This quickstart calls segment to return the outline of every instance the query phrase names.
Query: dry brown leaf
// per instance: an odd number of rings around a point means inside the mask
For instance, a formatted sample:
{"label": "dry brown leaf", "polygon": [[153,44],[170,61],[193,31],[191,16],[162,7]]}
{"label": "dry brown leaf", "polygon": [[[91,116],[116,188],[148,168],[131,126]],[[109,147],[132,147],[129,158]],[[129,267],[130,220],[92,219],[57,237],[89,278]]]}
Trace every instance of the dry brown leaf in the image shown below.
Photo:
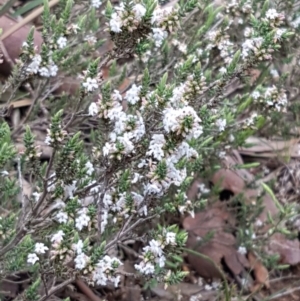
{"label": "dry brown leaf", "polygon": [[[222,278],[222,275],[219,269],[221,269],[221,263],[223,259],[233,274],[240,274],[247,265],[247,259],[237,252],[236,247],[236,239],[230,231],[235,223],[235,220],[231,213],[227,210],[225,203],[217,202],[212,207],[197,213],[193,219],[190,215],[183,222],[183,228],[189,232],[187,243],[187,248],[194,250],[210,258],[215,264],[213,264],[206,259],[188,252],[188,259],[191,265],[198,273],[201,276],[208,279],[215,278]],[[214,232],[214,237],[206,242],[201,243],[201,239],[211,232]]]}
{"label": "dry brown leaf", "polygon": [[254,274],[256,283],[257,284],[264,286],[268,289],[270,288],[269,278],[269,274],[267,269],[266,268],[252,251],[250,251],[247,256],[250,264],[250,267]]}
{"label": "dry brown leaf", "polygon": [[295,265],[299,263],[300,263],[300,243],[298,239],[290,240],[286,239],[286,238],[283,234],[279,233],[275,233],[275,234],[271,236],[268,248],[271,253],[279,254],[280,256],[280,262],[283,264]]}
{"label": "dry brown leaf", "polygon": [[[156,287],[152,289],[152,292],[159,297],[162,298],[169,300],[177,300],[178,295],[181,295],[186,297],[190,297],[201,292],[201,295],[205,296],[205,295],[209,296],[211,294],[206,294],[209,292],[203,292],[203,287],[202,287],[197,284],[185,283],[183,282],[176,285],[172,285],[165,288],[163,284],[160,284],[156,286]],[[212,293],[214,292],[210,292],[208,293]]]}
{"label": "dry brown leaf", "polygon": [[237,172],[229,169],[220,169],[213,175],[212,180],[212,184],[216,185],[224,190],[228,190],[234,193],[234,194],[238,194],[242,192],[245,188],[245,182]]}
{"label": "dry brown leaf", "polygon": [[298,143],[300,139],[292,139],[288,141],[273,141],[262,138],[253,137],[249,137],[246,141],[247,144],[251,144],[253,146],[245,147],[240,147],[239,152],[244,155],[262,157],[268,158],[281,156],[286,157],[284,156],[295,157],[300,157],[300,147]]}

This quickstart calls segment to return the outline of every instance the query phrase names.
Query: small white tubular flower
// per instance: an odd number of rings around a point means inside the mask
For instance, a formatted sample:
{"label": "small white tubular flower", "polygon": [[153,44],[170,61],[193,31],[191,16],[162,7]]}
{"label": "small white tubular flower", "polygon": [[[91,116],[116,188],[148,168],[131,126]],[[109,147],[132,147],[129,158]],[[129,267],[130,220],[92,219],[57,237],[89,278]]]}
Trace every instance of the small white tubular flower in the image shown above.
{"label": "small white tubular flower", "polygon": [[56,218],[56,219],[59,223],[63,223],[63,224],[67,223],[68,219],[68,214],[65,212],[62,211],[58,212],[55,218]]}
{"label": "small white tubular flower", "polygon": [[139,101],[139,96],[141,88],[141,86],[139,86],[137,87],[134,83],[131,88],[126,93],[125,99],[131,104],[134,105]]}
{"label": "small white tubular flower", "polygon": [[65,48],[67,44],[67,38],[62,36],[57,39],[57,44],[60,49]]}
{"label": "small white tubular flower", "polygon": [[188,159],[193,158],[197,158],[199,155],[197,151],[189,146],[184,140],[175,150],[170,158],[171,158],[171,161],[175,164],[183,157],[187,158]]}
{"label": "small white tubular flower", "polygon": [[181,83],[179,86],[174,88],[173,90],[173,94],[171,98],[170,97],[170,102],[171,102],[173,106],[178,107],[181,103],[186,105],[187,103],[184,99],[183,97],[186,90],[186,85],[185,83]]}
{"label": "small white tubular flower", "polygon": [[155,269],[154,265],[153,264],[149,262],[145,263],[144,261],[140,262],[139,264],[135,264],[134,266],[136,270],[140,272],[141,274],[150,275],[154,273]]}
{"label": "small white tubular flower", "polygon": [[127,155],[134,151],[134,145],[130,139],[129,135],[126,132],[123,137],[118,137],[118,139],[117,139],[124,147],[123,153]]}
{"label": "small white tubular flower", "polygon": [[116,101],[122,101],[122,96],[119,91],[120,90],[116,90],[115,88],[113,95],[112,93],[112,99]]}
{"label": "small white tubular flower", "polygon": [[109,24],[110,28],[111,31],[116,33],[120,33],[122,31],[121,27],[122,29],[122,20],[119,15],[116,12],[112,14],[111,17]]}
{"label": "small white tubular flower", "polygon": [[49,74],[52,78],[53,77],[57,76],[58,68],[58,66],[52,62],[48,67]]}
{"label": "small white tubular flower", "polygon": [[88,226],[90,219],[90,218],[87,214],[87,209],[85,208],[82,209],[78,211],[78,216],[75,220],[75,224],[76,228],[80,231],[84,228],[82,227]]}
{"label": "small white tubular flower", "polygon": [[90,177],[94,171],[94,169],[93,165],[89,160],[85,165],[85,166],[87,169],[87,173]]}
{"label": "small white tubular flower", "polygon": [[138,141],[144,136],[146,132],[145,127],[144,121],[142,117],[140,117],[142,116],[138,117],[136,121],[135,128],[132,132],[132,139],[137,142]]}
{"label": "small white tubular flower", "polygon": [[143,250],[147,252],[148,251],[152,252],[155,256],[162,256],[163,254],[163,250],[162,250],[160,242],[157,241],[153,239],[149,242],[149,246],[144,247]]}
{"label": "small white tubular flower", "polygon": [[257,100],[260,96],[261,96],[259,91],[254,91],[252,94],[253,99]]}
{"label": "small white tubular flower", "polygon": [[242,255],[243,255],[247,254],[247,250],[244,246],[240,246],[238,249],[238,252]]}
{"label": "small white tubular flower", "polygon": [[101,0],[91,0],[91,6],[95,8],[99,8],[101,6],[102,2]]}
{"label": "small white tubular flower", "polygon": [[82,253],[83,245],[84,247],[83,242],[81,239],[75,244],[74,245],[74,249],[77,254],[81,254]]}
{"label": "small white tubular flower", "polygon": [[[165,131],[169,133],[170,132],[175,132],[176,134],[180,134],[184,136],[188,139],[194,138],[196,139],[202,134],[203,130],[199,123],[201,122],[201,120],[195,111],[191,106],[187,106],[179,109],[167,108],[163,111],[164,115],[163,123]],[[186,117],[193,120],[189,123],[192,128],[187,128],[185,122]]]}
{"label": "small white tubular flower", "polygon": [[165,238],[166,239],[166,243],[172,245],[176,245],[176,233],[172,232],[167,232]]}
{"label": "small white tubular flower", "polygon": [[39,69],[39,72],[40,76],[45,77],[50,77],[49,69],[47,67],[43,67]]}
{"label": "small white tubular flower", "polygon": [[221,67],[219,70],[219,71],[222,75],[227,73],[227,69],[225,67]]}
{"label": "small white tubular flower", "polygon": [[34,201],[37,202],[39,200],[41,193],[35,192],[31,195],[34,197]]}
{"label": "small white tubular flower", "polygon": [[33,253],[29,253],[31,254],[28,254],[27,261],[27,263],[34,265],[38,260],[39,262],[39,256],[38,258],[37,254]]}
{"label": "small white tubular flower", "polygon": [[30,75],[30,73],[37,74],[39,70],[40,65],[42,61],[42,59],[40,55],[35,55],[32,60],[30,64],[28,66],[26,70],[28,74],[29,73]]}
{"label": "small white tubular flower", "polygon": [[99,87],[96,79],[94,78],[92,78],[88,77],[85,82],[82,83],[83,87],[89,92],[93,92],[95,90]]}
{"label": "small white tubular flower", "polygon": [[74,260],[75,264],[75,268],[79,270],[80,270],[84,269],[87,265],[90,259],[88,256],[83,253],[79,253],[81,254],[78,254]]}
{"label": "small white tubular flower", "polygon": [[271,20],[273,20],[279,16],[278,11],[277,13],[276,9],[269,9],[266,13],[266,18],[267,18]]}
{"label": "small white tubular flower", "polygon": [[52,236],[51,241],[51,242],[59,244],[61,243],[65,234],[62,230],[59,230],[57,233]]}
{"label": "small white tubular flower", "polygon": [[164,39],[167,38],[167,34],[168,35],[166,31],[165,31],[160,28],[154,28],[152,29],[153,33],[153,37],[155,44],[155,45],[157,48],[161,46],[163,42]]}
{"label": "small white tubular flower", "polygon": [[36,243],[35,246],[35,252],[38,254],[46,254],[44,253],[48,250],[48,246],[47,248],[43,243]]}
{"label": "small white tubular flower", "polygon": [[248,38],[252,36],[250,35],[252,35],[254,30],[252,29],[254,28],[246,27],[244,31],[244,36]]}
{"label": "small white tubular flower", "polygon": [[[4,170],[5,171],[1,171],[1,176],[3,176],[4,177],[9,175],[8,171]],[[37,193],[36,191],[35,193]]]}
{"label": "small white tubular flower", "polygon": [[219,131],[221,132],[225,130],[226,124],[226,122],[227,124],[226,119],[218,119],[216,122],[216,124],[218,128]]}
{"label": "small white tubular flower", "polygon": [[122,263],[119,259],[115,258],[116,257],[112,258],[110,256],[106,255],[97,263],[97,264],[92,276],[93,281],[98,285],[106,285],[108,280],[114,283],[115,287],[117,287],[120,281],[120,276],[115,276],[115,271]]}
{"label": "small white tubular flower", "polygon": [[137,21],[141,21],[142,17],[146,14],[146,9],[142,4],[138,3],[139,4],[135,4],[132,9],[133,12]]}
{"label": "small white tubular flower", "polygon": [[94,116],[98,114],[98,107],[96,103],[94,102],[92,102],[89,107],[88,112],[89,116]]}
{"label": "small white tubular flower", "polygon": [[163,148],[166,142],[163,134],[154,134],[152,137],[149,147],[149,151],[147,151],[146,155],[148,156],[152,156],[156,159],[160,161],[164,157],[164,153]]}
{"label": "small white tubular flower", "polygon": [[65,197],[73,198],[74,197],[74,193],[77,188],[76,186],[77,182],[75,179],[72,184],[66,185],[65,185],[64,189],[65,187]]}

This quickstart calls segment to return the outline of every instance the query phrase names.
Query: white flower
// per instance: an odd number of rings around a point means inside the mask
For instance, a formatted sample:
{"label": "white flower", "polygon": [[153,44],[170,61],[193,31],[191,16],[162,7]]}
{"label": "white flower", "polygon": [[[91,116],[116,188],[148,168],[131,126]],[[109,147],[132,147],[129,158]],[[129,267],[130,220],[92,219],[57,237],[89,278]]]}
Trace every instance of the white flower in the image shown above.
{"label": "white flower", "polygon": [[226,156],[226,152],[224,151],[220,151],[218,154],[218,155],[220,159],[224,159]]}
{"label": "white flower", "polygon": [[167,244],[176,245],[176,233],[172,232],[167,232],[166,235],[166,242]]}
{"label": "white flower", "polygon": [[257,219],[255,222],[255,226],[260,227],[264,224],[263,223],[260,219]]}
{"label": "white flower", "polygon": [[133,12],[135,16],[136,20],[141,21],[142,17],[145,15],[146,11],[146,9],[142,4],[138,3],[139,4],[134,5],[132,9]]}
{"label": "white flower", "polygon": [[286,31],[283,29],[278,28],[275,33],[275,39],[281,40],[279,39],[281,39],[283,35]]}
{"label": "white flower", "polygon": [[179,43],[178,50],[183,53],[186,54],[187,52],[187,45],[183,43]]}
{"label": "white flower", "polygon": [[68,214],[62,211],[61,211],[59,212],[58,212],[56,216],[56,220],[60,223],[65,223],[63,224],[67,223],[68,219]]}
{"label": "white flower", "polygon": [[217,127],[218,127],[220,132],[224,131],[226,126],[226,119],[218,119],[216,122]]}
{"label": "white flower", "polygon": [[83,245],[83,241],[81,239],[76,243],[78,244],[74,244],[74,248],[77,254],[81,254],[82,253]]}
{"label": "white flower", "polygon": [[247,254],[247,249],[243,246],[239,246],[238,251],[239,253],[243,255]]}
{"label": "white flower", "polygon": [[142,177],[139,173],[134,173],[134,177],[131,182],[134,184],[138,182]]}
{"label": "white flower", "polygon": [[167,36],[167,32],[162,30],[161,28],[154,28],[152,29],[153,33],[153,37],[155,44],[156,47],[160,47],[161,46],[163,41]]}
{"label": "white flower", "polygon": [[277,78],[279,77],[278,71],[276,69],[272,69],[271,71],[270,69],[270,73],[272,77]]}
{"label": "white flower", "polygon": [[112,148],[111,144],[108,142],[106,142],[102,149],[103,155],[106,156],[109,154]]}
{"label": "white flower", "polygon": [[[163,124],[164,128],[167,133],[171,132],[175,132],[177,135],[181,132],[184,137],[185,135],[187,139],[195,138],[196,139],[202,134],[203,130],[199,123],[201,122],[201,120],[195,111],[191,106],[187,106],[177,109],[171,108],[167,108],[162,112],[164,113]],[[187,128],[185,121],[188,117],[190,120],[189,125],[193,128]]]}
{"label": "white flower", "polygon": [[126,93],[125,99],[131,104],[134,105],[139,101],[139,95],[141,88],[141,86],[139,86],[137,87],[134,83],[131,88]]}
{"label": "white flower", "polygon": [[227,73],[227,69],[225,67],[221,67],[219,70],[219,71],[222,75]]}
{"label": "white flower", "polygon": [[260,96],[260,92],[256,91],[255,90],[252,94],[252,96],[256,101]]}
{"label": "white flower", "polygon": [[8,171],[4,170],[5,171],[1,171],[1,175],[4,177],[9,175]]}
{"label": "white flower", "polygon": [[122,101],[122,96],[119,91],[115,89],[113,95],[112,94],[112,99],[118,101]]}
{"label": "white flower", "polygon": [[101,6],[102,2],[101,0],[91,0],[91,6],[95,8],[99,8]]}
{"label": "white flower", "polygon": [[52,141],[52,138],[48,135],[47,135],[44,142],[46,143],[44,144],[51,145]]}
{"label": "white flower", "polygon": [[47,67],[43,67],[39,69],[39,72],[40,76],[45,77],[50,77],[50,75],[49,71]]}
{"label": "white flower", "polygon": [[65,197],[69,198],[73,198],[74,197],[74,193],[77,187],[76,186],[77,183],[75,179],[72,184],[66,185],[65,185],[64,189],[65,187]]}
{"label": "white flower", "polygon": [[210,189],[206,188],[205,184],[204,183],[200,183],[198,186],[199,192],[203,194],[206,194],[210,192]]}
{"label": "white flower", "polygon": [[35,246],[35,252],[38,254],[44,254],[48,249],[48,247],[47,247],[42,243],[36,243]]}
{"label": "white flower", "polygon": [[48,70],[51,77],[55,77],[57,74],[58,70],[58,66],[52,62],[48,67]]}
{"label": "white flower", "polygon": [[99,87],[96,79],[95,78],[91,78],[89,76],[83,84],[82,83],[83,87],[85,87],[88,92],[92,92],[93,91]]}
{"label": "white flower", "polygon": [[171,98],[170,97],[170,102],[176,107],[180,105],[180,103],[186,104],[184,103],[186,103],[183,96],[186,90],[186,85],[185,83],[181,83],[181,84],[173,89],[172,94],[173,94]]}
{"label": "white flower", "polygon": [[122,26],[122,21],[118,14],[116,12],[111,15],[110,23],[109,21],[109,23],[111,31],[116,32],[114,33],[119,33],[123,30],[121,28]]}
{"label": "white flower", "polygon": [[244,31],[244,36],[246,37],[250,37],[253,33],[253,29],[249,27],[246,27]]}
{"label": "white flower", "polygon": [[89,160],[85,165],[85,166],[87,169],[87,173],[90,177],[94,171],[94,169],[93,165]]}
{"label": "white flower", "polygon": [[204,288],[206,291],[210,291],[214,288],[208,284],[207,283],[204,287]]}
{"label": "white flower", "polygon": [[155,262],[161,267],[161,268],[165,266],[166,259],[164,255],[161,256],[156,258]]}
{"label": "white flower", "polygon": [[130,141],[130,137],[129,137],[128,133],[125,133],[123,137],[118,137],[118,141],[124,146],[124,148],[123,152],[127,155],[134,151],[134,144]]}
{"label": "white flower", "polygon": [[156,159],[160,161],[164,157],[164,153],[163,148],[166,142],[163,134],[154,134],[150,142],[149,149],[146,154],[147,156],[151,156],[151,155]]}
{"label": "white flower", "polygon": [[147,275],[153,274],[155,270],[155,268],[153,264],[149,262],[146,263],[142,261],[141,263],[137,264],[134,265],[135,269],[141,273]]}
{"label": "white flower", "polygon": [[118,276],[113,276],[112,274],[119,265],[122,265],[122,263],[119,259],[115,258],[111,258],[110,256],[106,255],[97,264],[92,276],[94,281],[99,285],[106,285],[108,280],[113,282],[115,286],[119,286],[118,285],[120,281],[120,277]]}
{"label": "white flower", "polygon": [[63,238],[63,236],[66,234],[61,230],[60,229],[57,233],[52,236],[51,241],[51,242],[60,244],[62,242]]}
{"label": "white flower", "polygon": [[67,44],[67,40],[66,37],[61,36],[61,38],[60,36],[57,40],[57,44],[60,49],[65,48]]}
{"label": "white flower", "polygon": [[277,9],[269,9],[266,13],[266,17],[271,20],[273,20],[279,16],[279,15],[276,10]]}
{"label": "white flower", "polygon": [[83,253],[79,253],[81,254],[78,254],[74,260],[75,262],[75,268],[79,270],[80,270],[84,269],[87,265],[89,261],[89,257]]}
{"label": "white flower", "polygon": [[102,210],[101,219],[101,235],[105,230],[106,226],[108,223],[108,212],[106,210]]}
{"label": "white flower", "polygon": [[42,61],[42,59],[40,55],[35,55],[32,60],[30,64],[28,66],[26,70],[29,74],[32,73],[37,74],[39,70],[39,67]]}
{"label": "white flower", "polygon": [[89,113],[89,116],[93,116],[97,115],[98,111],[98,107],[96,103],[94,102],[93,101],[90,105],[88,111],[89,111],[88,115]]}
{"label": "white flower", "polygon": [[34,197],[34,201],[37,202],[38,201],[41,194],[42,193],[35,192],[31,195]]}
{"label": "white flower", "polygon": [[85,37],[85,39],[83,40],[87,41],[87,43],[91,46],[95,45],[97,41],[96,37],[94,36],[90,36],[92,35]]}
{"label": "white flower", "polygon": [[27,261],[27,263],[29,263],[33,265],[38,261],[39,261],[39,257],[34,253],[30,253],[32,254],[28,254]]}
{"label": "white flower", "polygon": [[86,214],[87,210],[88,209],[84,208],[80,210],[79,209],[78,215],[79,215],[75,220],[76,225],[75,223],[76,228],[80,231],[84,228],[82,227],[88,226],[90,219],[90,217]]}
{"label": "white flower", "polygon": [[153,253],[154,255],[158,256],[162,256],[163,252],[162,247],[161,249],[161,244],[157,241],[153,239],[149,242],[149,246],[144,247],[144,249],[146,252],[149,251]]}

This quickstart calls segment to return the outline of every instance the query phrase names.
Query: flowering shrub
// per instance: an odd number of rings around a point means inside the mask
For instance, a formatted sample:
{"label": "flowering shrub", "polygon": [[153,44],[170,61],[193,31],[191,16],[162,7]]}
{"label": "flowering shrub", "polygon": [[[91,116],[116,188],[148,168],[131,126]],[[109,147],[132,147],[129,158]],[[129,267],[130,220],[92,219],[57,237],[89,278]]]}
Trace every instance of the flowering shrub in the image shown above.
{"label": "flowering shrub", "polygon": [[[45,0],[43,12],[42,44],[39,53],[35,46],[32,29],[23,45],[21,54],[5,87],[15,92],[23,83],[30,82],[36,89],[35,105],[39,108],[39,99],[48,99],[51,115],[45,142],[53,151],[46,163],[41,160],[42,151],[31,128],[27,125],[23,138],[25,149],[18,153],[13,144],[14,133],[5,121],[1,121],[0,134],[1,204],[8,207],[0,221],[0,237],[1,278],[17,271],[27,270],[34,281],[23,293],[24,300],[44,300],[79,277],[91,285],[119,285],[123,262],[113,252],[119,243],[132,238],[143,240],[143,245],[135,269],[145,284],[150,286],[160,281],[166,285],[178,283],[188,274],[181,269],[181,258],[188,235],[176,225],[165,224],[163,217],[169,215],[194,215],[196,210],[205,207],[208,187],[201,187],[198,201],[190,201],[185,193],[195,176],[208,169],[233,148],[243,145],[247,137],[260,130],[276,130],[280,135],[280,122],[273,128],[274,122],[291,108],[285,82],[291,77],[276,70],[276,66],[291,61],[293,56],[287,46],[298,42],[299,12],[291,12],[293,1],[276,6],[266,1],[224,1],[223,7],[203,1],[189,0],[167,6],[160,5],[156,0],[125,1],[113,6],[109,1],[85,1],[77,7],[72,0],[61,0],[54,16]],[[74,95],[51,98],[52,88],[62,75],[78,75],[80,86]],[[103,42],[100,38],[107,32],[114,47],[102,56],[97,56],[97,50]],[[24,193],[22,180],[26,177],[34,190],[28,196]],[[117,60],[132,58],[124,70],[116,69]],[[119,88],[125,77],[134,78],[126,91]],[[84,132],[77,130],[88,120],[91,125],[87,139]],[[154,221],[157,226],[146,232],[143,226]],[[250,78],[255,67],[261,71],[257,79]],[[104,72],[109,66],[111,76],[107,78]],[[245,246],[239,246],[239,253],[246,253]],[[79,8],[82,14],[73,14]],[[11,173],[15,166],[17,173]],[[291,36],[298,37],[293,42]],[[271,65],[271,73],[266,72]]]}

